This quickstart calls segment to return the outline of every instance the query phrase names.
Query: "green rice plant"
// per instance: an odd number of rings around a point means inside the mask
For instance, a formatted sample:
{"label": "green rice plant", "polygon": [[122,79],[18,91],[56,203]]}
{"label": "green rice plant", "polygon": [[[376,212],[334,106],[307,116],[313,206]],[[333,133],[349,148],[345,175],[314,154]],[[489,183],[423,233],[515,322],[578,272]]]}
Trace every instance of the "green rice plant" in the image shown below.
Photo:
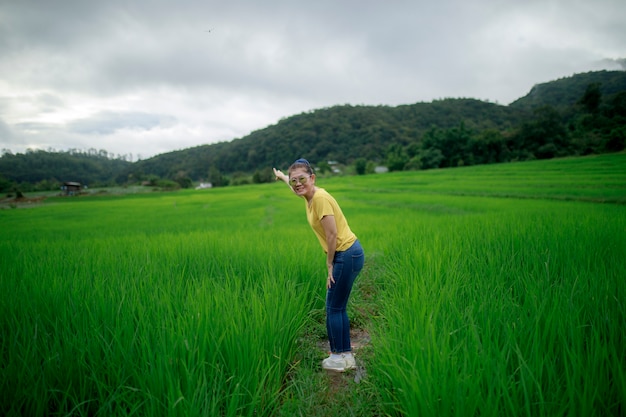
{"label": "green rice plant", "polygon": [[412,217],[402,229],[412,229],[414,236],[405,235],[390,247],[388,263],[392,265],[382,303],[383,319],[376,328],[374,373],[387,384],[386,401],[401,415],[618,415],[623,406],[625,388],[624,381],[625,334],[623,330],[625,289],[621,277],[625,276],[626,214],[622,207],[584,204],[535,203],[525,202],[504,212],[440,217],[425,215]]}
{"label": "green rice plant", "polygon": [[368,194],[402,194],[407,197],[416,192],[424,196],[438,195],[483,196],[513,198],[603,202],[626,204],[626,152],[613,154],[561,159],[490,165],[482,165],[451,169],[441,169],[412,172],[395,172],[383,175],[355,177],[338,180],[342,189],[357,188]]}
{"label": "green rice plant", "polygon": [[[323,319],[325,257],[305,220],[304,204],[279,183],[208,190],[81,197],[73,199],[51,198],[35,209],[0,210],[0,403],[2,415],[186,415],[250,416],[302,414],[310,402],[322,397],[329,405],[314,404],[316,416],[341,408],[330,394],[314,395],[307,390],[323,390],[326,379],[292,380],[290,375],[317,376],[321,350],[298,351],[301,337],[321,337],[311,326],[320,327]],[[367,288],[357,285],[356,292],[368,290],[368,307],[350,305],[356,324],[370,331],[364,387],[336,398],[359,402],[351,411],[382,410],[388,415],[621,415],[626,397],[625,303],[626,249],[626,153],[602,156],[371,176],[321,179],[319,184],[336,196],[365,249]]]}
{"label": "green rice plant", "polygon": [[[262,200],[249,194],[247,207],[239,200],[240,214],[230,212],[229,221],[215,220],[236,205],[219,200],[213,209],[197,202],[198,195],[147,198],[82,200],[72,204],[64,202],[37,210],[17,211],[3,223],[10,232],[0,243],[3,294],[12,294],[0,303],[2,318],[2,413],[30,415],[272,415],[277,406],[284,377],[294,355],[295,343],[315,299],[312,295],[312,252],[280,240],[263,228]],[[192,227],[182,219],[191,215],[212,217],[214,224],[202,218]],[[300,264],[284,261],[292,257],[310,261]],[[73,220],[61,223],[63,215]]]}

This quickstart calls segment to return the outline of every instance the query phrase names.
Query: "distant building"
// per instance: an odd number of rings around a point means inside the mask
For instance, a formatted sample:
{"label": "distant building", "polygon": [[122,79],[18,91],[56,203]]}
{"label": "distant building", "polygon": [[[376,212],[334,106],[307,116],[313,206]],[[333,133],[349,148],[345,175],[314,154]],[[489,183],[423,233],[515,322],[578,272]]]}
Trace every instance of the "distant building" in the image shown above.
{"label": "distant building", "polygon": [[333,160],[329,160],[328,162],[327,160],[328,165],[331,167],[331,171],[335,174],[340,174],[341,172],[341,168],[340,170],[338,161]]}
{"label": "distant building", "polygon": [[73,196],[79,194],[82,188],[81,184],[77,182],[64,182],[62,186],[61,185],[62,194],[66,196]]}
{"label": "distant building", "polygon": [[212,183],[208,182],[210,183],[201,183],[196,187],[194,188],[197,190],[201,189],[205,189],[212,188],[213,187]]}

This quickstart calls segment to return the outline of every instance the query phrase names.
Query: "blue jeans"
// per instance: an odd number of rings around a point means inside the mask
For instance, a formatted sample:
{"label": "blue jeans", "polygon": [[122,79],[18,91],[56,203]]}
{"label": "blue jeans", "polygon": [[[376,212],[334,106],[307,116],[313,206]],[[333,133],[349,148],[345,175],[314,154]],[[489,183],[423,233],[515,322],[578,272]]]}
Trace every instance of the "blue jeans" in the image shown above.
{"label": "blue jeans", "polygon": [[359,241],[357,239],[354,244],[346,251],[336,252],[333,261],[333,270],[332,274],[335,281],[327,291],[326,300],[326,323],[331,352],[336,353],[348,352],[351,351],[350,335],[350,325],[347,313],[347,305],[354,281],[364,266],[364,253]]}

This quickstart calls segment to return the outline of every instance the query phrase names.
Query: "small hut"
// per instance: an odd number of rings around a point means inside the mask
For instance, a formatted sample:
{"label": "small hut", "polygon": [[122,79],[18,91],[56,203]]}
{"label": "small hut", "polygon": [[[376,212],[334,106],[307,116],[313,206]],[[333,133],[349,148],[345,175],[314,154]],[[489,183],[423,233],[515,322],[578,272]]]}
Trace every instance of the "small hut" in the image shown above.
{"label": "small hut", "polygon": [[72,196],[77,195],[80,193],[81,189],[81,184],[77,182],[64,182],[61,188],[62,192],[63,195],[68,196]]}

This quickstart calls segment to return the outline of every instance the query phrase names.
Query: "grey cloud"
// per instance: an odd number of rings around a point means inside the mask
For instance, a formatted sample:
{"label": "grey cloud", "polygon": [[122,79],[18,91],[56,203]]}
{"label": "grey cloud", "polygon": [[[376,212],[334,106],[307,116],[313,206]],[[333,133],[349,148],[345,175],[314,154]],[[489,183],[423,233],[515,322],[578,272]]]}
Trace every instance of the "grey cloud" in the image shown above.
{"label": "grey cloud", "polygon": [[599,62],[600,66],[610,67],[611,69],[618,70],[626,70],[626,58],[617,59],[611,58],[607,58],[605,59],[604,59]]}
{"label": "grey cloud", "polygon": [[13,137],[13,134],[11,130],[7,124],[1,119],[0,120],[0,145],[1,143],[3,148],[7,147]]}
{"label": "grey cloud", "polygon": [[31,138],[38,135],[42,136],[49,134],[57,134],[59,130],[59,126],[55,124],[39,122],[21,122],[13,125],[14,137],[20,139],[25,142],[26,138]]}
{"label": "grey cloud", "polygon": [[57,95],[48,93],[44,93],[36,96],[36,101],[38,105],[41,112],[46,113],[55,111],[63,108],[65,104],[63,99]]}
{"label": "grey cloud", "polygon": [[[53,1],[23,0],[4,3],[0,33],[0,88],[13,90],[15,99],[2,99],[4,121],[15,133],[42,131],[56,110],[64,120],[82,117],[71,112],[83,107],[76,99],[84,100],[85,107],[101,113],[56,127],[55,137],[86,141],[106,135],[120,144],[119,132],[130,129],[154,133],[157,126],[177,125],[194,136],[188,141],[217,136],[215,125],[202,119],[202,112],[220,114],[221,122],[229,121],[231,131],[242,132],[262,128],[294,113],[343,103],[396,105],[447,97],[470,97],[508,103],[526,94],[534,84],[605,66],[616,68],[626,54],[622,39],[626,39],[626,25],[622,23],[625,7],[622,0],[530,0],[523,2],[511,0],[443,0],[439,2],[420,0],[299,1],[287,0],[212,2],[197,0],[174,3],[165,0]],[[175,96],[142,106],[140,112],[119,112],[120,97],[162,97]],[[30,101],[28,109],[18,101],[25,97]],[[162,144],[169,138],[159,137]]]}
{"label": "grey cloud", "polygon": [[73,133],[86,134],[108,135],[122,129],[150,130],[157,127],[167,127],[173,125],[176,121],[174,117],[138,112],[102,112],[87,118],[76,120],[68,124],[68,130]]}

